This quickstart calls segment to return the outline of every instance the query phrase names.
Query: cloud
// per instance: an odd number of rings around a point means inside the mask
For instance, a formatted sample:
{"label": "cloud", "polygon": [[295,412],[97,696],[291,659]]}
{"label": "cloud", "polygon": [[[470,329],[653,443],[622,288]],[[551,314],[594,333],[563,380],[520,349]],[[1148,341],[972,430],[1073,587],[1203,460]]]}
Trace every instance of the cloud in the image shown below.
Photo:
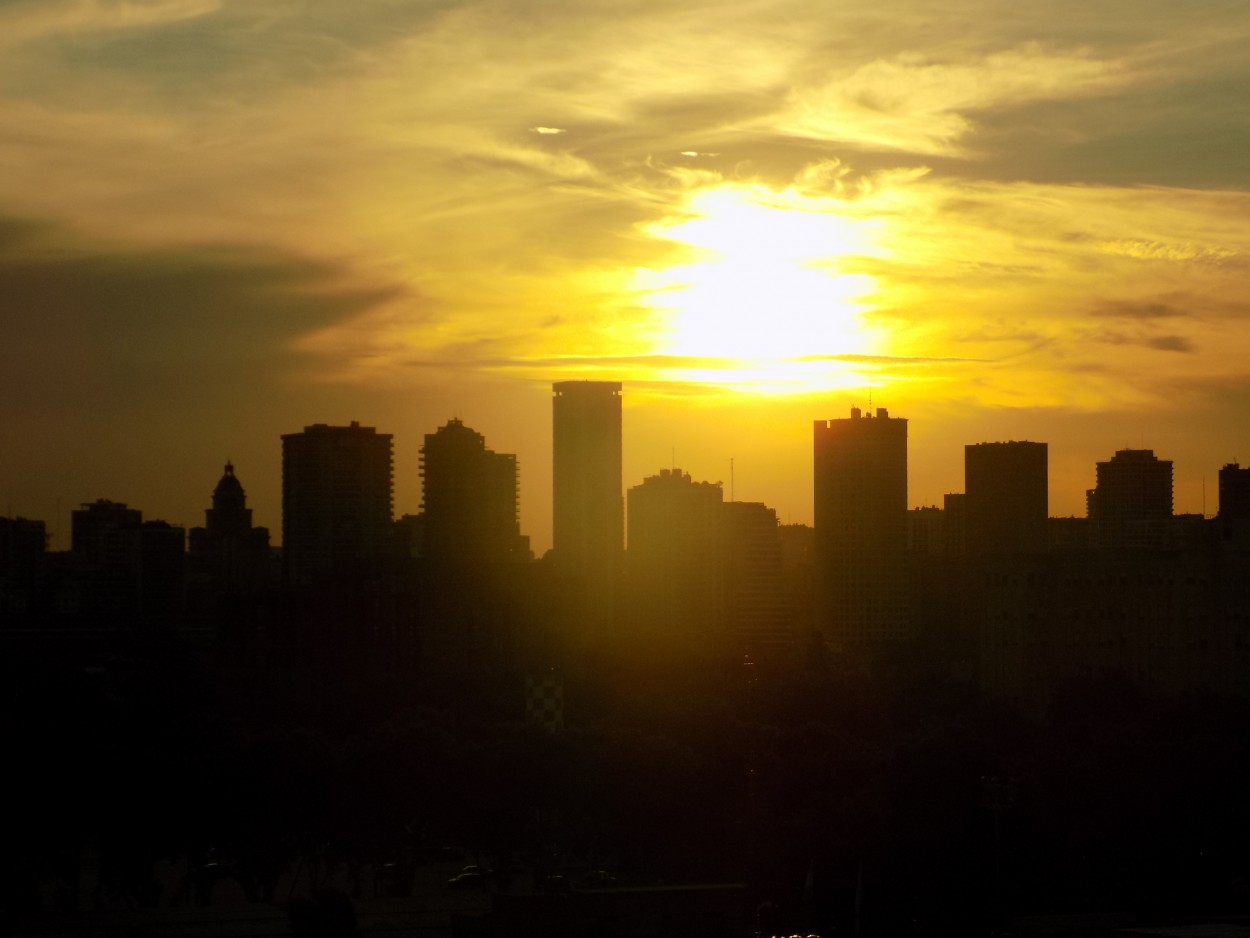
{"label": "cloud", "polygon": [[1094,308],[1091,312],[1092,316],[1148,320],[1186,317],[1191,314],[1170,303],[1161,301],[1140,301],[1118,300],[1116,301],[1105,301]]}
{"label": "cloud", "polygon": [[1182,336],[1174,335],[1167,335],[1146,339],[1145,343],[1148,347],[1162,351],[1181,352],[1187,353],[1195,351],[1195,346],[1192,341]]}
{"label": "cloud", "polygon": [[77,239],[58,229],[5,218],[0,221],[0,306],[6,310],[0,330],[0,388],[7,399],[43,404],[55,401],[106,411],[118,407],[144,408],[223,392],[234,399],[240,388],[256,388],[289,379],[309,364],[294,350],[297,339],[320,326],[354,316],[391,297],[385,288],[362,289],[343,284],[343,271],[333,263],[257,249],[228,246],[137,250]]}
{"label": "cloud", "polygon": [[1061,100],[1100,94],[1131,80],[1124,63],[1098,60],[1087,53],[1052,51],[1036,45],[1026,45],[970,59],[947,61],[913,52],[865,63],[852,71],[832,74],[823,84],[793,90],[788,107],[775,121],[779,132],[810,138],[923,155],[971,155],[964,142],[975,128],[970,113],[1046,100]]}
{"label": "cloud", "polygon": [[200,18],[218,11],[222,5],[220,0],[80,0],[41,0],[37,2],[22,2],[0,5],[0,48],[53,37],[76,36],[142,30],[155,26]]}

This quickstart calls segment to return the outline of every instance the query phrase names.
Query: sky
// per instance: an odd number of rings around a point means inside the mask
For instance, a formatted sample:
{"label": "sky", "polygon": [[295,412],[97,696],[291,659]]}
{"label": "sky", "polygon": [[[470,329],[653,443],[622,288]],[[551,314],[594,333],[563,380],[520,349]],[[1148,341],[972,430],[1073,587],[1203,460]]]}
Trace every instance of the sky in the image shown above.
{"label": "sky", "polygon": [[624,382],[624,486],[675,464],[740,500],[765,501],[783,521],[811,523],[811,423],[872,405],[909,419],[909,502],[919,507],[963,488],[963,445],[990,440],[1036,439],[1050,444],[1051,515],[1082,514],[1096,463],[1123,448],[1149,448],[1175,464],[1175,511],[1214,513],[1218,467],[1250,454],[1250,5],[1243,1],[1061,0],[1018,6],[995,0],[747,0],[733,4],[680,0],[0,0],[0,514],[42,518],[65,549],[71,508],[96,497],[124,501],[154,518],[196,526],[229,458],[261,523],[280,541],[280,436],[309,424],[357,421],[395,435],[395,514],[419,511],[421,439],[455,416],[519,460],[522,528],[540,553],[550,545],[552,381],[589,378]]}

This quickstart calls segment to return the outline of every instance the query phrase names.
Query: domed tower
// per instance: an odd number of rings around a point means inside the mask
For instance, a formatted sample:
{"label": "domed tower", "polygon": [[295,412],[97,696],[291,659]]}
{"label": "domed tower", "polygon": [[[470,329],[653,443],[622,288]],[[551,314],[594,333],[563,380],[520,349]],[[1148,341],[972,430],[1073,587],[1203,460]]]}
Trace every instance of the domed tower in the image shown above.
{"label": "domed tower", "polygon": [[222,475],[213,492],[211,508],[205,510],[206,522],[205,527],[192,529],[189,534],[190,581],[193,592],[200,591],[209,595],[229,595],[253,592],[264,587],[268,576],[269,529],[252,526],[252,511],[246,507],[245,491],[234,473],[234,466],[228,461]]}
{"label": "domed tower", "polygon": [[211,536],[239,535],[252,529],[252,511],[246,507],[246,497],[243,487],[235,475],[233,464],[227,461],[223,475],[215,487],[212,498],[212,507],[206,511],[206,529]]}

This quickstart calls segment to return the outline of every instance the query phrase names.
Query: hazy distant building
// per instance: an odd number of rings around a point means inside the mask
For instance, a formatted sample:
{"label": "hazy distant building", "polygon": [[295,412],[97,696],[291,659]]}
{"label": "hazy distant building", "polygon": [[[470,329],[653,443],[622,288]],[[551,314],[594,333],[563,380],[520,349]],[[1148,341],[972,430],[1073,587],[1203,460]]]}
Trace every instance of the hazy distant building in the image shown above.
{"label": "hazy distant building", "polygon": [[953,556],[961,556],[965,553],[966,543],[966,497],[964,493],[946,493],[943,498],[943,534],[946,554]]}
{"label": "hazy distant building", "polygon": [[253,526],[251,509],[247,508],[245,490],[235,474],[233,465],[227,461],[222,475],[212,493],[212,507],[205,510],[205,526],[190,529],[188,560],[191,582],[195,589],[215,595],[235,595],[255,592],[263,589],[268,581],[269,558],[269,532],[267,528]]}
{"label": "hazy distant building", "polygon": [[779,525],[777,530],[780,545],[784,587],[787,598],[787,607],[797,651],[806,648],[817,629],[815,603],[815,537],[812,526],[794,523]]}
{"label": "hazy distant building", "polygon": [[978,556],[994,554],[1046,551],[1047,545],[1048,491],[1048,447],[1046,443],[1023,441],[971,443],[965,446],[965,548],[968,554]]}
{"label": "hazy distant building", "polygon": [[421,471],[423,483],[423,519],[421,531],[421,551],[428,560],[460,562],[488,562],[523,561],[531,558],[528,541],[520,532],[518,511],[518,475],[515,455],[498,453],[486,448],[484,437],[455,418],[433,433],[427,434],[421,452]]}
{"label": "hazy distant building", "polygon": [[299,587],[313,585],[337,577],[354,578],[374,574],[388,557],[391,540],[393,478],[392,436],[352,422],[349,426],[311,425],[301,432],[282,435],[283,451],[283,564],[288,584]]}
{"label": "hazy distant building", "polygon": [[797,651],[794,624],[787,584],[782,539],[775,510],[761,503],[747,502],[725,502],[722,509],[725,563],[724,578],[726,634],[737,643],[739,650],[761,660],[790,658]]}
{"label": "hazy distant building", "polygon": [[1171,460],[1159,460],[1151,450],[1124,449],[1116,452],[1112,460],[1096,463],[1096,487],[1087,492],[1087,512],[1092,524],[1095,544],[1103,548],[1154,548],[1164,544],[1173,508],[1173,465]]}
{"label": "hazy distant building", "polygon": [[906,637],[908,618],[906,560],[907,492],[907,419],[890,417],[886,408],[879,408],[874,417],[852,407],[850,418],[814,422],[814,512],[816,567],[819,615],[824,629],[836,649],[849,650]]}
{"label": "hazy distant building", "polygon": [[1088,517],[1050,517],[1047,522],[1047,546],[1050,551],[1086,550],[1093,547],[1091,522]]}
{"label": "hazy distant building", "polygon": [[560,570],[583,580],[601,613],[605,603],[610,603],[614,584],[619,571],[624,541],[624,509],[622,495],[622,431],[621,386],[620,382],[566,381],[553,384],[553,557]]}
{"label": "hazy distant building", "polygon": [[943,555],[947,553],[944,510],[935,506],[925,506],[910,509],[907,514],[907,550],[911,555]]}
{"label": "hazy distant building", "polygon": [[663,469],[628,491],[628,548],[626,559],[628,602],[635,628],[644,630],[658,640],[669,638],[681,645],[696,641],[705,646],[719,636],[722,610],[721,586],[723,530],[723,491],[720,483],[696,482],[679,469]]}

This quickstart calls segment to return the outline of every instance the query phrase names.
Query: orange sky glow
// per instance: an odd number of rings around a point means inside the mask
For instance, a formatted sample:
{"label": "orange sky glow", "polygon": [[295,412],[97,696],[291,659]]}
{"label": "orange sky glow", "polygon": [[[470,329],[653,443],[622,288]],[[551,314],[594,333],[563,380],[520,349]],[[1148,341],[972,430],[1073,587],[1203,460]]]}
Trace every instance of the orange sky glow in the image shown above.
{"label": "orange sky glow", "polygon": [[1250,8],[1239,2],[1081,4],[1068,0],[1012,12],[988,0],[955,3],[761,0],[729,7],[694,1],[472,0],[254,5],[233,0],[22,0],[0,6],[0,364],[4,513],[45,519],[66,547],[69,509],[88,499],[111,497],[178,524],[199,525],[223,463],[233,459],[259,523],[280,532],[279,436],[308,424],[358,421],[396,435],[396,514],[418,511],[421,437],[456,416],[520,462],[523,528],[540,552],[550,544],[550,382],[583,377],[625,382],[625,487],[674,462],[698,479],[721,480],[737,499],[768,502],[783,520],[811,523],[811,423],[872,402],[910,420],[910,502],[922,506],[961,489],[964,443],[1027,438],[1050,443],[1052,515],[1082,514],[1096,463],[1123,447],[1147,447],[1175,463],[1175,510],[1214,512],[1218,467],[1250,452],[1250,264],[1249,64]]}

